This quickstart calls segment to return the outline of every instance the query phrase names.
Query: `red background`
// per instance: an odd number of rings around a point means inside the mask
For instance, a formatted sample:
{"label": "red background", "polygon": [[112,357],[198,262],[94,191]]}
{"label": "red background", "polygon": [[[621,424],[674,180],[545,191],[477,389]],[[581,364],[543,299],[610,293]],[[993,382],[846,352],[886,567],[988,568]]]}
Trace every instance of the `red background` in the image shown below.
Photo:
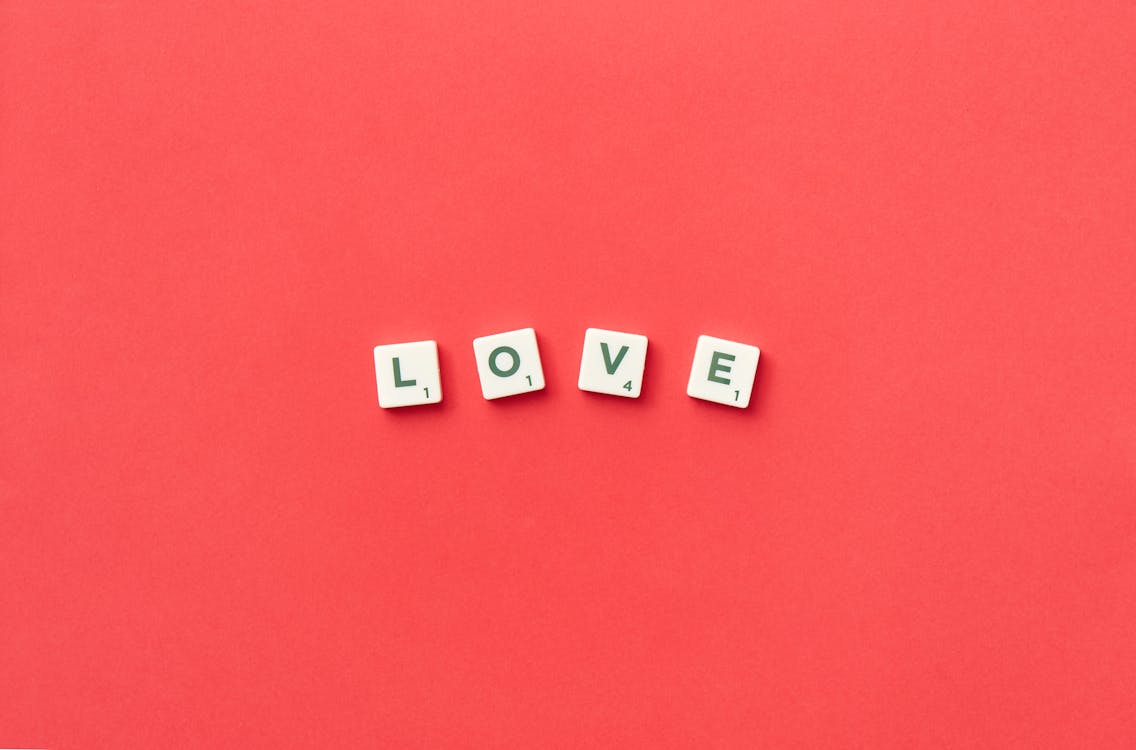
{"label": "red background", "polygon": [[[1136,138],[1136,12],[1130,2],[764,4],[448,2],[369,3],[10,3],[0,10],[2,250],[0,257],[0,744],[45,747],[277,746],[488,747],[1136,747],[1136,388]],[[490,404],[481,399],[470,345],[474,336],[535,326],[549,383],[546,392]],[[439,341],[445,403],[391,413],[377,407],[371,347],[425,337]],[[586,326],[645,333],[651,339],[643,397],[634,401],[581,393],[574,386]],[[762,347],[754,404],[742,412],[683,395],[696,338],[702,332]]]}

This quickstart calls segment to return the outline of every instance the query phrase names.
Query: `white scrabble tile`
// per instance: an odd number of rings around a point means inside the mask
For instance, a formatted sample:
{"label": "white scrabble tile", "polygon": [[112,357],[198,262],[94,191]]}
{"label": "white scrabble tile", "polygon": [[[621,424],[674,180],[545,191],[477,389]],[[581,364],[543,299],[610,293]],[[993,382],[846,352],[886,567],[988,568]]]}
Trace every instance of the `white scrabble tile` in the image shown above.
{"label": "white scrabble tile", "polygon": [[757,347],[703,335],[698,340],[687,390],[688,396],[741,408],[747,407],[751,397],[760,351]]}
{"label": "white scrabble tile", "polygon": [[640,396],[648,342],[647,336],[592,328],[588,328],[585,333],[584,346],[578,383],[579,390],[633,398]]}
{"label": "white scrabble tile", "polygon": [[376,346],[374,352],[379,404],[384,408],[389,408],[436,403],[442,401],[442,395],[436,342],[432,340]]}
{"label": "white scrabble tile", "polygon": [[544,389],[545,383],[535,333],[532,327],[478,338],[472,342],[483,395],[485,399],[490,400]]}

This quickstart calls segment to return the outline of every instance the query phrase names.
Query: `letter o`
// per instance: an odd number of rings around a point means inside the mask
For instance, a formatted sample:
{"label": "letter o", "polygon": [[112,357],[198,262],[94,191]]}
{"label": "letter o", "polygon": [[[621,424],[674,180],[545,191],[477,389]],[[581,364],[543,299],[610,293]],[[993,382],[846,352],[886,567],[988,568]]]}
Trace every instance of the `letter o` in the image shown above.
{"label": "letter o", "polygon": [[[489,367],[493,374],[499,377],[508,377],[516,373],[520,366],[520,357],[517,351],[511,347],[507,346],[501,346],[494,349],[490,354],[488,360]],[[498,367],[496,363],[497,357],[502,354],[507,354],[512,360],[512,365],[507,370],[503,370]]]}

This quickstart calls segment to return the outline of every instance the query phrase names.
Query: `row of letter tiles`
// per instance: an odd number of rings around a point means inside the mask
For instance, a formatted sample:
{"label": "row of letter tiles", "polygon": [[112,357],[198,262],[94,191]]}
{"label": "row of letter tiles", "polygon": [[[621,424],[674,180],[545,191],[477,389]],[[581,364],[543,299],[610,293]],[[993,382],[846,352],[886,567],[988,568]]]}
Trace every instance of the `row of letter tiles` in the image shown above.
{"label": "row of letter tiles", "polygon": [[[491,400],[544,389],[545,383],[535,332],[531,327],[477,338],[472,342],[483,396]],[[591,328],[586,330],[578,384],[580,390],[631,398],[640,397],[648,342],[647,336],[636,334]],[[749,404],[760,353],[758,347],[703,335],[698,339],[687,390],[688,396],[745,409]],[[435,340],[377,346],[374,350],[379,405],[384,408],[432,404],[442,400],[437,348]]]}

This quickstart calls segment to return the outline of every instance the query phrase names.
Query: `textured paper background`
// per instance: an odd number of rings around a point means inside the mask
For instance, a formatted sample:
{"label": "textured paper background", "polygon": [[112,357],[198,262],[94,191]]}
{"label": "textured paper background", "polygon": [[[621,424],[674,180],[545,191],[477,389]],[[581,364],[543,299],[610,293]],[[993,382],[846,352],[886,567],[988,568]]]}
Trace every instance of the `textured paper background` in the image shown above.
{"label": "textured paper background", "polygon": [[[1136,744],[1136,336],[1136,17],[1131,3],[520,3],[9,3],[0,16],[0,745],[48,747],[1132,747]],[[546,393],[491,404],[481,400],[470,346],[474,336],[535,326],[549,379]],[[445,404],[387,414],[376,405],[371,347],[425,337],[439,340]],[[696,338],[702,332],[762,347],[755,403],[743,413],[683,395]],[[641,401],[579,393],[574,386],[586,326],[641,332],[652,339]]]}

